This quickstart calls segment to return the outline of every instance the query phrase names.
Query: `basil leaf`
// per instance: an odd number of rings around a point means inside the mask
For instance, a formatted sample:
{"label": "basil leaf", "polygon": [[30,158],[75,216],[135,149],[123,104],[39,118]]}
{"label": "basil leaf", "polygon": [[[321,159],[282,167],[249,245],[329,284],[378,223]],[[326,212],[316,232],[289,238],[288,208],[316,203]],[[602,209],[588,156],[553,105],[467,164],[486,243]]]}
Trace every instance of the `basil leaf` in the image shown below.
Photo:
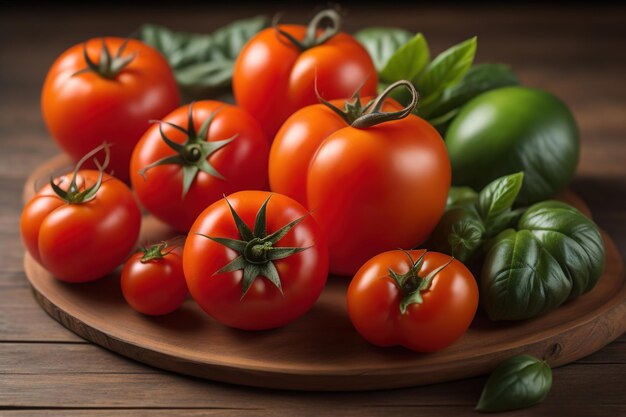
{"label": "basil leaf", "polygon": [[472,188],[462,186],[458,187],[456,186],[452,186],[449,191],[446,203],[446,210],[458,205],[476,202],[478,195]]}
{"label": "basil leaf", "polygon": [[354,34],[355,38],[365,47],[372,59],[375,67],[378,72],[382,71],[385,66],[391,57],[399,48],[410,40],[414,35],[410,32],[402,29],[382,27],[372,27],[361,30]]}
{"label": "basil leaf", "polygon": [[412,80],[416,87],[422,98],[421,105],[426,105],[434,101],[442,94],[444,89],[460,81],[472,65],[476,50],[477,44],[477,38],[473,37],[448,49],[437,56],[416,78]]}
{"label": "basil leaf", "polygon": [[481,304],[486,311],[491,320],[522,320],[541,315],[551,311],[567,300],[572,288],[572,284],[555,259],[528,230],[507,229],[497,236],[485,258],[479,283]]}
{"label": "basil leaf", "polygon": [[470,68],[458,84],[446,88],[438,99],[430,104],[420,106],[419,111],[419,115],[428,119],[435,119],[445,115],[452,111],[458,109],[473,98],[484,92],[505,86],[518,85],[519,83],[518,79],[507,65],[501,64],[479,64]]}
{"label": "basil leaf", "polygon": [[139,36],[141,40],[159,50],[169,62],[184,97],[188,100],[204,98],[209,95],[226,91],[230,88],[234,64],[239,53],[247,41],[266,26],[269,20],[264,16],[257,16],[252,18],[235,21],[217,30],[212,34],[198,34],[173,31],[163,26],[149,24],[143,25],[140,29]]}
{"label": "basil leaf", "polygon": [[425,38],[420,32],[410,40],[399,48],[388,60],[380,72],[380,77],[382,81],[390,83],[399,80],[410,80],[417,76],[429,62],[430,58],[429,48]]}
{"label": "basil leaf", "polygon": [[428,246],[440,252],[452,255],[460,261],[466,263],[472,259],[483,243],[483,237],[486,231],[484,225],[473,204],[467,200],[446,210],[442,218],[429,238]]}
{"label": "basil leaf", "polygon": [[603,241],[597,226],[575,208],[564,203],[555,201],[546,201],[534,205],[525,212],[519,222],[519,228],[528,230],[552,256],[559,265],[565,276],[570,280],[572,287],[569,298],[575,298],[591,290],[601,276],[605,266],[605,255]]}
{"label": "basil leaf", "polygon": [[546,398],[552,386],[552,372],[550,367],[547,363],[529,355],[519,355],[510,358],[501,363],[491,374],[484,387],[479,401],[476,407],[476,411],[487,412],[496,412],[526,408],[538,404]]}
{"label": "basil leaf", "polygon": [[478,198],[478,209],[481,216],[488,228],[495,218],[511,208],[521,188],[523,181],[523,172],[517,173],[499,178],[493,181],[480,191]]}

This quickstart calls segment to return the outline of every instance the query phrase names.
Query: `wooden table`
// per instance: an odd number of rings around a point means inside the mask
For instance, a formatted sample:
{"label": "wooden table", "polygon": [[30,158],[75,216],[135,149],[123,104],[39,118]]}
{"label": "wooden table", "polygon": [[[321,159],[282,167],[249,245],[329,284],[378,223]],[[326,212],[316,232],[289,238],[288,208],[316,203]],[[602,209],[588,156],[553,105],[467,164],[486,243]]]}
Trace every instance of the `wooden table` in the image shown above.
{"label": "wooden table", "polygon": [[[104,416],[299,415],[420,415],[439,416],[472,414],[485,377],[409,389],[363,393],[309,393],[253,389],[205,381],[164,372],[131,361],[82,340],[48,317],[33,300],[22,267],[23,250],[18,231],[22,185],[30,170],[58,152],[43,123],[39,108],[39,94],[47,68],[64,49],[89,37],[112,34],[126,36],[143,22],[158,22],[181,30],[210,31],[232,19],[264,12],[257,6],[246,9],[213,10],[183,7],[170,10],[121,9],[113,13],[103,8],[84,11],[52,9],[4,10],[0,17],[0,186],[0,232],[0,416]],[[479,41],[478,62],[508,62],[524,83],[554,92],[573,109],[582,132],[582,156],[573,189],[587,201],[599,225],[612,235],[622,254],[626,254],[626,59],[626,9],[560,9],[538,10],[534,7],[510,9],[415,9],[384,12],[355,6],[348,8],[349,20],[345,26],[349,30],[375,24],[401,26],[426,33],[434,52],[477,33]],[[600,351],[573,364],[554,370],[554,388],[541,406],[507,415],[557,415],[613,416],[626,414],[626,335]],[[285,8],[284,20],[304,21],[309,11]]]}

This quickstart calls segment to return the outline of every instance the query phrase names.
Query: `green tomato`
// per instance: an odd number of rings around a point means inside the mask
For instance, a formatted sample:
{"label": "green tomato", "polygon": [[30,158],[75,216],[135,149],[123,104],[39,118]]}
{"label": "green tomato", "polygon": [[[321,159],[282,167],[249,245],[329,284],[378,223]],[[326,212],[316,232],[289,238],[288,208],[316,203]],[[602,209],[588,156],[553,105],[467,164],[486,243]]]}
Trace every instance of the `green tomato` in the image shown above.
{"label": "green tomato", "polygon": [[452,185],[469,186],[479,190],[496,178],[519,171],[524,171],[524,183],[517,199],[517,204],[526,205],[550,198],[569,183],[575,172],[579,155],[579,137],[576,123],[570,111],[558,98],[544,91],[522,87],[504,87],[480,95],[465,105],[450,125],[445,138],[452,166]]}

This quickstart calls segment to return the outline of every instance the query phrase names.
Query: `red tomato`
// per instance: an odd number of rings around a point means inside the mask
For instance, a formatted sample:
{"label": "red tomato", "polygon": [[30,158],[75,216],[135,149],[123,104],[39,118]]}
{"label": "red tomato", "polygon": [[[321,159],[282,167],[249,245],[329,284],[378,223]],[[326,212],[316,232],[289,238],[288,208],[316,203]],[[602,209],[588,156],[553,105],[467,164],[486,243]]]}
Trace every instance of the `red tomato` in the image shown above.
{"label": "red tomato", "polygon": [[[292,116],[279,131],[272,147],[269,167],[271,188],[306,203],[328,240],[330,259],[330,271],[335,274],[352,275],[368,259],[378,253],[400,247],[412,247],[425,240],[434,228],[443,214],[451,179],[451,168],[444,142],[436,130],[424,120],[410,113],[411,105],[397,112],[398,104],[391,101],[383,101],[388,93],[401,84],[412,90],[415,104],[416,96],[414,88],[402,81],[377,98],[377,104],[383,104],[378,112],[365,112],[350,125],[334,112],[316,105],[303,109]],[[379,120],[379,124],[368,126],[369,122],[358,124],[364,120]],[[396,117],[401,119],[384,121]]]}
{"label": "red tomato", "polygon": [[253,330],[269,329],[284,325],[301,316],[313,306],[325,285],[328,269],[327,248],[316,223],[304,207],[289,197],[262,191],[241,191],[214,203],[199,216],[190,231],[184,249],[183,258],[184,272],[191,295],[205,312],[223,324],[240,329]]}
{"label": "red tomato", "polygon": [[[134,146],[149,126],[149,120],[163,117],[179,105],[178,88],[168,62],[158,51],[137,40],[116,38],[99,38],[71,47],[58,58],[48,72],[42,92],[41,103],[44,120],[51,134],[63,150],[76,160],[105,141],[114,145],[111,149],[111,168],[114,175],[127,182],[130,157]],[[112,59],[107,61],[103,52],[104,44]],[[85,52],[93,65],[93,70],[84,70],[90,67],[84,56]]]}
{"label": "red tomato", "polygon": [[[267,189],[267,162],[269,147],[259,124],[245,111],[238,107],[215,101],[206,100],[183,106],[166,116],[160,125],[153,125],[144,135],[136,146],[131,159],[131,179],[134,190],[144,207],[154,215],[179,231],[187,231],[201,212],[211,204],[225,195],[245,189]],[[162,135],[174,142],[168,144]],[[167,163],[159,165],[159,160]]]}
{"label": "red tomato", "polygon": [[[331,10],[325,10],[313,19],[309,27],[294,25],[281,25],[261,31],[248,42],[239,55],[234,67],[233,84],[233,91],[238,104],[250,112],[262,125],[270,142],[280,126],[289,115],[303,107],[317,102],[315,83],[320,94],[327,99],[336,99],[350,97],[357,88],[362,87],[363,95],[374,95],[377,90],[377,74],[370,56],[361,44],[351,36],[342,32],[337,33],[339,22],[339,15]],[[316,29],[323,17],[332,20],[334,26],[323,32]]]}
{"label": "red tomato", "polygon": [[[349,126],[347,121],[326,105],[321,103],[305,107],[297,111],[287,119],[278,132],[271,147],[269,161],[269,177],[270,187],[272,191],[287,195],[306,206],[307,202],[306,192],[307,176],[310,162],[323,141],[334,132]],[[386,99],[383,107],[383,111],[396,111],[402,109],[401,105],[392,99]],[[330,100],[330,104],[341,109],[354,104],[353,99]],[[373,97],[367,97],[359,100],[363,106],[371,101]]]}
{"label": "red tomato", "polygon": [[[100,278],[111,272],[124,261],[133,248],[138,237],[141,220],[141,213],[129,188],[120,180],[95,170],[78,170],[75,175],[69,174],[53,180],[55,185],[68,194],[65,198],[55,192],[51,184],[45,185],[25,207],[22,213],[20,225],[22,239],[30,255],[59,280],[70,282],[86,282]],[[90,189],[97,190],[92,198],[87,198],[80,202],[80,194]],[[102,174],[101,185],[97,185]]]}
{"label": "red tomato", "polygon": [[349,316],[357,331],[370,343],[380,346],[389,346],[400,345],[419,352],[433,352],[447,347],[463,335],[473,320],[478,304],[478,287],[470,271],[460,262],[444,254],[419,250],[408,251],[394,250],[377,255],[365,263],[359,270],[351,282],[347,294],[347,303]]}
{"label": "red tomato", "polygon": [[188,293],[183,271],[182,259],[179,248],[171,249],[164,251],[167,247],[166,243],[154,245],[135,254],[126,262],[121,275],[121,286],[124,297],[130,306],[138,312],[149,315],[162,315],[170,313],[178,309],[184,301]]}

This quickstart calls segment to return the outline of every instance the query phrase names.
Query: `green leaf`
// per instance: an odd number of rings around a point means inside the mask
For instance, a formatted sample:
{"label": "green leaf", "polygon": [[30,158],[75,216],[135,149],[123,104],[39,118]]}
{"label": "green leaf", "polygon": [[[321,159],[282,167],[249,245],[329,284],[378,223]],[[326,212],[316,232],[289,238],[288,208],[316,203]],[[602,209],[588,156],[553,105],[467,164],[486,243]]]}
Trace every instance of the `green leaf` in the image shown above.
{"label": "green leaf", "polygon": [[413,38],[403,45],[389,58],[379,74],[382,81],[390,83],[400,80],[410,80],[416,77],[424,68],[428,63],[430,59],[430,54],[427,42],[422,34],[418,33]]}
{"label": "green leaf", "polygon": [[371,27],[359,31],[353,36],[365,47],[372,59],[375,67],[378,72],[382,71],[385,66],[391,57],[400,47],[408,42],[414,35],[410,32],[402,29],[382,27]]}
{"label": "green leaf", "polygon": [[552,374],[550,366],[545,362],[529,355],[519,355],[510,358],[501,363],[491,374],[484,387],[479,401],[475,409],[482,412],[497,412],[527,408],[537,404],[544,400],[550,391],[552,384]]}
{"label": "green leaf", "polygon": [[551,254],[530,231],[507,229],[498,235],[485,258],[479,284],[481,303],[491,320],[522,320],[541,315],[553,310],[567,300],[572,288],[572,284],[559,264]]}
{"label": "green leaf", "polygon": [[420,106],[418,114],[427,119],[433,124],[433,120],[436,120],[456,110],[456,112],[466,103],[475,97],[487,91],[506,86],[519,85],[518,79],[507,65],[501,64],[479,64],[471,67],[459,83],[446,88],[437,100],[428,104]]}
{"label": "green leaf", "polygon": [[476,36],[448,49],[437,56],[416,78],[412,80],[419,92],[421,97],[421,105],[426,105],[436,100],[442,94],[444,89],[459,82],[464,76],[471,66],[476,52],[477,43]]}
{"label": "green leaf", "polygon": [[602,238],[597,226],[579,211],[570,205],[555,201],[545,201],[532,206],[524,213],[519,222],[519,228],[528,230],[552,256],[558,263],[572,285],[572,289],[569,295],[570,299],[575,298],[591,290],[602,275],[605,263],[605,252]]}
{"label": "green leaf", "polygon": [[462,186],[458,187],[456,186],[452,186],[449,191],[446,203],[446,210],[458,205],[462,205],[474,203],[478,197],[478,193],[471,188]]}
{"label": "green leaf", "polygon": [[452,206],[446,211],[436,227],[429,240],[429,244],[427,245],[440,252],[452,255],[460,261],[466,263],[472,259],[483,243],[483,237],[486,233],[484,225],[476,210],[474,202],[467,202],[464,204],[459,204]]}
{"label": "green leaf", "polygon": [[268,19],[264,16],[257,16],[252,18],[237,20],[217,30],[212,34],[202,34],[179,32],[173,31],[163,26],[148,24],[141,26],[139,33],[139,38],[146,43],[154,47],[164,55],[170,64],[183,95],[189,100],[204,98],[208,95],[218,93],[229,89],[232,79],[233,66],[240,51],[250,38],[268,25]]}
{"label": "green leaf", "polygon": [[523,181],[523,172],[519,172],[514,174],[498,178],[490,183],[479,193],[478,200],[478,209],[481,216],[488,228],[495,219],[503,213],[511,208],[521,188]]}

